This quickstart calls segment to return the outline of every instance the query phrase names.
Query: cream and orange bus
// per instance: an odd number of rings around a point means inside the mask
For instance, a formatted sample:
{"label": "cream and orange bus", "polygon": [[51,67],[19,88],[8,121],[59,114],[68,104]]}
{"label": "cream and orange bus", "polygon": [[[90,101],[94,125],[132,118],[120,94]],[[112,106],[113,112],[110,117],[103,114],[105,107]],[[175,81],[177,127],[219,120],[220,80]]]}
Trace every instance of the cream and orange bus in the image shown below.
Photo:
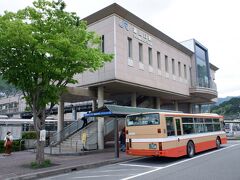
{"label": "cream and orange bus", "polygon": [[210,149],[215,148],[220,148],[221,144],[227,143],[226,135],[223,129],[223,117],[216,114],[192,114],[169,112],[152,112],[148,113],[145,113],[129,115],[126,118],[126,150],[127,154],[131,155],[144,156],[154,156],[177,157],[184,156],[193,157],[196,153]]}

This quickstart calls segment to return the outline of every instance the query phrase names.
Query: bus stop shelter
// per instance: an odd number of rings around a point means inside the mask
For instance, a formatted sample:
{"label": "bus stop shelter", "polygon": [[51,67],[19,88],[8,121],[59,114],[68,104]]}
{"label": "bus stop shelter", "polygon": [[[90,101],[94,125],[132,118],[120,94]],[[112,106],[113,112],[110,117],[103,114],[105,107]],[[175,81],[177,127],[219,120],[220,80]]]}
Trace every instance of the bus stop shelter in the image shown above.
{"label": "bus stop shelter", "polygon": [[118,131],[118,118],[124,118],[128,115],[137,113],[156,112],[170,112],[169,110],[153,109],[149,108],[131,107],[127,106],[111,105],[104,105],[104,106],[92,112],[84,114],[84,117],[110,117],[114,118],[114,146],[115,158],[119,158],[119,154]]}

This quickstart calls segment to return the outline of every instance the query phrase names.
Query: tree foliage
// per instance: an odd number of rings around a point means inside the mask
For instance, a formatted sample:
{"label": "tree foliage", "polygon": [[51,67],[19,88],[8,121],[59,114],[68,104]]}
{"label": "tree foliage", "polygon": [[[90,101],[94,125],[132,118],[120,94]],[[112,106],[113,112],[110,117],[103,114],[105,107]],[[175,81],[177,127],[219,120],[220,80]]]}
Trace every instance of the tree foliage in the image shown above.
{"label": "tree foliage", "polygon": [[27,102],[33,113],[34,122],[35,128],[38,132],[44,128],[45,124],[45,108],[47,104],[51,103],[52,105],[58,102],[60,96],[66,88],[66,84],[78,82],[74,79],[74,75],[89,70],[93,71],[103,66],[105,62],[111,61],[112,55],[102,53],[99,48],[100,38],[93,32],[87,31],[87,23],[83,21],[74,13],[70,13],[65,11],[66,4],[61,0],[57,2],[43,0],[33,1],[33,7],[27,7],[15,13],[9,12],[5,12],[0,18],[0,74],[6,82],[12,84],[22,91]]}
{"label": "tree foliage", "polygon": [[220,114],[226,116],[238,116],[240,112],[240,97],[233,97],[235,98],[231,98],[229,101],[225,101],[217,106],[215,106],[211,108],[211,112]]}
{"label": "tree foliage", "polygon": [[19,90],[12,85],[7,83],[5,80],[4,81],[0,75],[0,97],[7,97],[13,95],[13,96],[17,94],[18,93],[20,93]]}

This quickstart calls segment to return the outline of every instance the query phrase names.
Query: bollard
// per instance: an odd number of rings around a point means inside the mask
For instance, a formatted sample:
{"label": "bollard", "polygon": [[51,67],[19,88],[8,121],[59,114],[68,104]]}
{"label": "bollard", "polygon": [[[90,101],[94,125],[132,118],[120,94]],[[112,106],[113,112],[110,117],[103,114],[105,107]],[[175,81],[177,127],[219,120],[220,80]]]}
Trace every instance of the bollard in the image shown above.
{"label": "bollard", "polygon": [[22,142],[23,141],[25,140],[20,140],[19,152],[20,150],[21,152]]}
{"label": "bollard", "polygon": [[78,142],[76,140],[76,154],[77,152],[77,146]]}
{"label": "bollard", "polygon": [[50,146],[50,153],[52,156],[52,146],[50,144],[49,148]]}
{"label": "bollard", "polygon": [[61,153],[61,142],[59,145],[59,153]]}

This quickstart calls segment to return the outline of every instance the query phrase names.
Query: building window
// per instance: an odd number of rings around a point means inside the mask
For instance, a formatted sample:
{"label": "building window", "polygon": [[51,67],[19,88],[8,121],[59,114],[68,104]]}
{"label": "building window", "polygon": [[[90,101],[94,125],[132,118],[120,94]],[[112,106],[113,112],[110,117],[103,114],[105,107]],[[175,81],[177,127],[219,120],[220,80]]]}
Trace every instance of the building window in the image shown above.
{"label": "building window", "polygon": [[168,72],[168,57],[169,56],[165,55],[165,71]]}
{"label": "building window", "polygon": [[104,39],[104,35],[102,35],[101,38],[101,51],[104,52],[105,52],[105,48],[104,43],[105,43]]}
{"label": "building window", "polygon": [[132,39],[128,37],[128,58],[132,59]]}
{"label": "building window", "polygon": [[200,45],[196,44],[195,48],[196,54],[195,52],[196,56],[197,72],[197,74],[198,86],[203,87],[210,87],[210,83],[209,81],[210,77],[208,65],[208,61],[207,50],[201,47]]}
{"label": "building window", "polygon": [[182,73],[181,70],[181,62],[178,62],[178,70],[179,76],[180,78]]}
{"label": "building window", "polygon": [[161,61],[160,52],[157,52],[157,63],[158,69],[161,69]]}
{"label": "building window", "polygon": [[139,61],[142,62],[143,62],[143,46],[140,42],[139,44]]}
{"label": "building window", "polygon": [[152,48],[149,47],[148,49],[148,53],[149,65],[152,66]]}
{"label": "building window", "polygon": [[175,61],[176,60],[172,59],[172,74],[176,75],[175,74]]}
{"label": "building window", "polygon": [[187,68],[185,63],[184,66],[184,78],[187,79]]}

